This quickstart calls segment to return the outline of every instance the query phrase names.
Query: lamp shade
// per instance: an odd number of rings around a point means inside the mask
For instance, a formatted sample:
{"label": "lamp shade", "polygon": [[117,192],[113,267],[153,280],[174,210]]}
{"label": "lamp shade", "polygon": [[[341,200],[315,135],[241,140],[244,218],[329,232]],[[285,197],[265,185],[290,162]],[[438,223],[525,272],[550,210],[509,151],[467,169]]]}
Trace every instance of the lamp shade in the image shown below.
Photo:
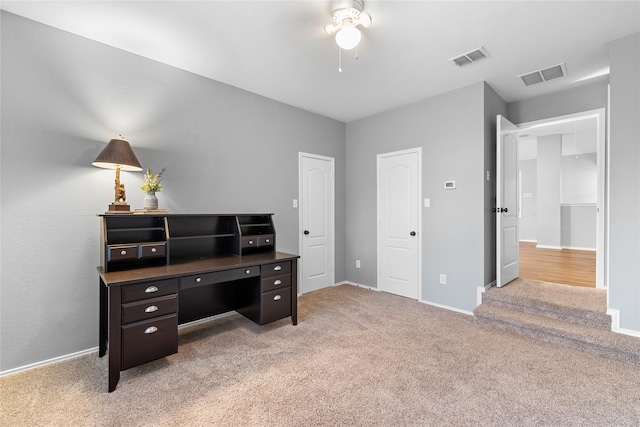
{"label": "lamp shade", "polygon": [[336,34],[335,39],[339,47],[345,50],[349,50],[352,49],[358,45],[361,39],[361,33],[356,27],[350,26],[341,28]]}
{"label": "lamp shade", "polygon": [[109,169],[115,169],[119,168],[125,171],[141,171],[142,168],[128,141],[121,139],[111,139],[107,145],[92,163],[94,166]]}

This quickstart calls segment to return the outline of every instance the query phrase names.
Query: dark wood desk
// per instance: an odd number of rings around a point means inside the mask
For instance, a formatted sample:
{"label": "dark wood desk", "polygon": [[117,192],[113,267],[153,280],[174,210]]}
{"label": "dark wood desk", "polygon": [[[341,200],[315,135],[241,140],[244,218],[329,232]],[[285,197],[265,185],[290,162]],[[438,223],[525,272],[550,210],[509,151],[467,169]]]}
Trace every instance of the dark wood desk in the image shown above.
{"label": "dark wood desk", "polygon": [[[275,251],[275,234],[270,214],[248,216],[221,215],[163,216],[156,217],[135,215],[101,215],[103,264],[98,268],[100,309],[99,330],[99,358],[108,353],[108,391],[113,391],[117,386],[121,371],[178,352],[178,325],[234,310],[261,325],[291,316],[292,324],[297,324],[297,260],[299,256]],[[242,228],[240,218],[253,218],[253,224]],[[220,249],[235,249],[237,253],[224,252]],[[171,230],[178,236],[173,241]],[[166,240],[158,240],[165,234]]]}

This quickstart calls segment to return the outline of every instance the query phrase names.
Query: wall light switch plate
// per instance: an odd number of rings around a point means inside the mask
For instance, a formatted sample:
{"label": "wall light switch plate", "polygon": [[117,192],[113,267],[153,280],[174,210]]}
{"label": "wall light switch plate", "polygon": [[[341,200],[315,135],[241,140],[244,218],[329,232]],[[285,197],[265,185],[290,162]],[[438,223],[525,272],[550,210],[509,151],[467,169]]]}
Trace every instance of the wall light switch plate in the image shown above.
{"label": "wall light switch plate", "polygon": [[444,188],[447,189],[455,189],[456,187],[456,181],[445,181],[444,184]]}
{"label": "wall light switch plate", "polygon": [[424,201],[424,206],[425,208],[429,208],[430,206],[430,200],[429,198],[425,198]]}
{"label": "wall light switch plate", "polygon": [[298,201],[297,199],[293,199],[293,208],[298,208]]}

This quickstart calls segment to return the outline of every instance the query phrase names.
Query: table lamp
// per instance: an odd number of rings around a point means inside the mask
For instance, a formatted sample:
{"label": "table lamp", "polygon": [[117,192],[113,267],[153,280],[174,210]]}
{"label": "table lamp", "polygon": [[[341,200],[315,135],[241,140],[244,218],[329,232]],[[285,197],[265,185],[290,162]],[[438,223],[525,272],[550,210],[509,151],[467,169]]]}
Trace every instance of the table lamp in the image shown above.
{"label": "table lamp", "polygon": [[126,194],[124,184],[120,183],[120,170],[131,171],[141,171],[142,168],[129,143],[120,136],[120,139],[111,139],[107,145],[92,163],[94,166],[104,168],[116,170],[115,187],[115,200],[110,204],[106,213],[110,214],[125,213],[130,213],[130,207],[126,202]]}

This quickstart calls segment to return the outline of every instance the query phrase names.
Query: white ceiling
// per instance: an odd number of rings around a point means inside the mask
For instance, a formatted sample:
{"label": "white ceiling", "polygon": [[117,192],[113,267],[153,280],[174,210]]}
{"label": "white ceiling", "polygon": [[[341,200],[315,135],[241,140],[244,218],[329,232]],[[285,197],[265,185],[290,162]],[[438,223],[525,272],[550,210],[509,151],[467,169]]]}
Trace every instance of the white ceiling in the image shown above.
{"label": "white ceiling", "polygon": [[[508,102],[557,91],[605,78],[608,68],[608,41],[640,31],[640,1],[365,1],[365,9],[372,15],[373,27],[364,31],[357,61],[350,52],[343,52],[343,73],[337,73],[338,49],[332,38],[324,33],[323,25],[331,22],[331,1],[3,1],[0,6],[4,10],[310,111],[345,122],[351,121],[484,80]],[[566,63],[568,76],[526,88],[517,75],[562,63]],[[448,59],[481,46],[488,51],[492,58],[461,68],[457,67]]]}

